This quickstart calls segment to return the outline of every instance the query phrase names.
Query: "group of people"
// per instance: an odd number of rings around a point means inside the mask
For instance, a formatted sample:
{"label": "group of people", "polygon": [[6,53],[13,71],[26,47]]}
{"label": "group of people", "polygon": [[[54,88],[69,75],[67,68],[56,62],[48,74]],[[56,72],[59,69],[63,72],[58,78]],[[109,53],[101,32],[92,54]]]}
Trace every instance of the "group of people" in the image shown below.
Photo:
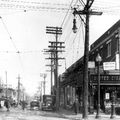
{"label": "group of people", "polygon": [[8,99],[6,99],[3,101],[4,100],[0,101],[0,107],[1,109],[4,105],[6,107],[7,111],[9,111],[10,105],[10,103]]}
{"label": "group of people", "polygon": [[6,106],[7,111],[9,111],[10,105],[10,104],[9,100],[6,99],[4,103],[5,108]]}
{"label": "group of people", "polygon": [[[18,104],[14,102],[12,103],[7,99],[0,101],[0,108],[4,107],[8,110],[6,111],[10,111],[10,107],[17,107],[18,105]],[[19,105],[20,103],[20,105],[23,110],[26,108],[26,102],[24,101],[20,101]]]}

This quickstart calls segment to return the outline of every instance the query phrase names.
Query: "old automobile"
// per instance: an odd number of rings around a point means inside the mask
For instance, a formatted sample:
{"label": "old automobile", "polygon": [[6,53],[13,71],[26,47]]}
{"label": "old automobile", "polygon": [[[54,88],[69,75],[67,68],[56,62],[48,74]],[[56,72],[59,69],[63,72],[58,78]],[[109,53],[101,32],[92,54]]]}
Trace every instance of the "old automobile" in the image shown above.
{"label": "old automobile", "polygon": [[55,96],[53,95],[43,95],[42,109],[43,110],[55,110]]}

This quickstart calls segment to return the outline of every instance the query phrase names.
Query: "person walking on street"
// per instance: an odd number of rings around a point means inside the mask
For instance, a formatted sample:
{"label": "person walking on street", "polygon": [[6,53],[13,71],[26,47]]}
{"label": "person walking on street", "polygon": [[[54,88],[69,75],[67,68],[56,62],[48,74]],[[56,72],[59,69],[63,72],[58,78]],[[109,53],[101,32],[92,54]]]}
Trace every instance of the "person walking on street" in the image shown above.
{"label": "person walking on street", "polygon": [[73,106],[75,114],[78,114],[79,112],[79,102],[77,97],[76,96]]}
{"label": "person walking on street", "polygon": [[22,109],[24,110],[26,106],[26,103],[23,99],[21,106],[22,104]]}
{"label": "person walking on street", "polygon": [[7,109],[7,111],[9,111],[10,105],[10,103],[8,99],[6,99],[5,102],[5,106]]}

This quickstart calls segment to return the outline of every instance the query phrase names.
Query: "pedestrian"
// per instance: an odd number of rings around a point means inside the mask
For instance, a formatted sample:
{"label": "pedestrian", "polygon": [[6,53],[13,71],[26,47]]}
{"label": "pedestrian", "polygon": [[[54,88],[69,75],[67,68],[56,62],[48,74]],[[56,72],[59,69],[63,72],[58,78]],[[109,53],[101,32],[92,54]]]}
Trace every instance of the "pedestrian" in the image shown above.
{"label": "pedestrian", "polygon": [[24,100],[20,103],[23,103],[21,104],[22,106],[23,111],[24,110],[26,106],[26,102]]}
{"label": "pedestrian", "polygon": [[75,114],[78,114],[79,112],[79,102],[77,97],[76,97],[74,102],[73,107]]}
{"label": "pedestrian", "polygon": [[1,100],[0,103],[0,108],[2,108],[1,104]]}
{"label": "pedestrian", "polygon": [[6,99],[4,104],[7,110],[8,111],[9,111],[10,105],[10,103],[8,99]]}

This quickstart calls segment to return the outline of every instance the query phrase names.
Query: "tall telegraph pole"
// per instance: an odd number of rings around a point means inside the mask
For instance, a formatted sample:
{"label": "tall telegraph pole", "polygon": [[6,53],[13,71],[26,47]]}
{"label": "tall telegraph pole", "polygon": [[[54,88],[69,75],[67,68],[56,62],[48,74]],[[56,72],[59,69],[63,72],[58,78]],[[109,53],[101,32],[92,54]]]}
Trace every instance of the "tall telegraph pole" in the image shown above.
{"label": "tall telegraph pole", "polygon": [[19,74],[17,78],[18,80],[18,93],[17,100],[19,106],[20,100],[20,79],[21,79]]}
{"label": "tall telegraph pole", "polygon": [[83,10],[76,10],[78,9],[74,8],[74,13],[73,11],[74,17],[77,13],[80,17],[80,15],[85,15],[85,42],[84,47],[85,45],[84,52],[84,65],[83,80],[83,118],[87,119],[88,117],[88,68],[89,52],[89,19],[90,15],[101,15],[102,13],[103,12],[99,12],[93,11],[90,9],[94,1],[95,0],[87,0],[87,2]]}
{"label": "tall telegraph pole", "polygon": [[7,71],[5,71],[6,77],[6,98],[8,97],[7,93],[8,95],[8,88],[7,77]]}
{"label": "tall telegraph pole", "polygon": [[43,80],[44,86],[44,96],[46,92],[46,79],[45,81],[47,74],[43,74],[44,82]]}
{"label": "tall telegraph pole", "polygon": [[62,33],[62,28],[60,27],[48,27],[47,25],[46,29],[46,33],[49,34],[55,34],[56,36],[56,41],[54,42],[50,41],[51,45],[52,46],[47,46],[51,49],[47,52],[51,52],[55,54],[53,54],[54,56],[50,58],[47,59],[55,60],[54,61],[55,67],[54,71],[55,69],[54,74],[55,72],[54,76],[55,74],[55,82],[54,80],[55,84],[54,83],[55,87],[56,102],[56,109],[58,112],[59,108],[59,86],[58,71],[58,59],[64,59],[59,57],[58,56],[58,52],[62,52],[62,49],[61,51],[57,48],[64,48],[64,46],[62,46],[62,43],[64,42],[58,42],[58,35],[61,35]]}

